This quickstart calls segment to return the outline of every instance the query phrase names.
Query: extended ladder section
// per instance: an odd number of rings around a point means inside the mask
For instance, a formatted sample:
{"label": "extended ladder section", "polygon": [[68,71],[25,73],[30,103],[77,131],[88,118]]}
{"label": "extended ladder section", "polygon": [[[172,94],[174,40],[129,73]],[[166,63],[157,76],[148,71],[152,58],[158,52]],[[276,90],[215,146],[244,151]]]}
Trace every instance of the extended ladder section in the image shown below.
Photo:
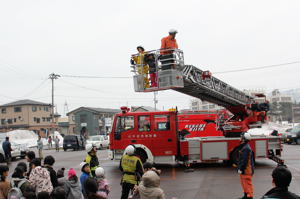
{"label": "extended ladder section", "polygon": [[210,102],[225,107],[239,106],[254,103],[254,98],[216,78],[212,76],[209,71],[203,71],[192,65],[184,65],[184,58],[182,50],[174,49],[171,50],[156,50],[147,52],[144,54],[136,54],[131,57],[139,57],[140,63],[132,62],[133,73],[135,71],[134,80],[135,92],[149,92],[170,89],[192,96],[196,98]]}

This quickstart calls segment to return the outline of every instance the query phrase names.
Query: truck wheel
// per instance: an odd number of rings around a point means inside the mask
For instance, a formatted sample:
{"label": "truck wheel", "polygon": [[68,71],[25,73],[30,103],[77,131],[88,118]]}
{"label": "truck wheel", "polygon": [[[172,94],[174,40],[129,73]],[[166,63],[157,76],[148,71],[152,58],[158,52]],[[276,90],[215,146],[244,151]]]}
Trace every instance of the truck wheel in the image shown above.
{"label": "truck wheel", "polygon": [[65,151],[68,149],[64,148],[62,149]]}
{"label": "truck wheel", "polygon": [[143,149],[139,148],[137,148],[136,151],[136,155],[141,159],[142,163],[145,163],[147,159],[148,158],[146,153]]}
{"label": "truck wheel", "polygon": [[0,154],[0,163],[4,162],[5,160],[4,156],[2,155],[4,154]]}

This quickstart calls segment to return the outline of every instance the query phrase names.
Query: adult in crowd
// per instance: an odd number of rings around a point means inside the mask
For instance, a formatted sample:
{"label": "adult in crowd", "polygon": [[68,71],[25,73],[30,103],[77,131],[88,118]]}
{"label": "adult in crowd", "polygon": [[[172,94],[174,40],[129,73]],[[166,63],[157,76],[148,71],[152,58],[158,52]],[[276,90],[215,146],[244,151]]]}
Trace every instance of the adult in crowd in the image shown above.
{"label": "adult in crowd", "polygon": [[281,199],[300,199],[300,196],[297,195],[289,191],[288,188],[290,184],[292,179],[292,175],[289,169],[288,169],[284,166],[280,166],[276,168],[275,168],[272,173],[272,183],[274,186],[275,187],[271,189],[261,198],[264,199],[272,199],[276,198]]}
{"label": "adult in crowd", "polygon": [[41,160],[36,158],[31,161],[32,170],[30,176],[29,175],[29,180],[32,186],[34,186],[35,190],[36,193],[43,192],[43,191],[46,192],[51,193],[53,189],[53,187],[51,181],[50,175],[47,169],[41,167]]}
{"label": "adult in crowd", "polygon": [[40,135],[38,137],[37,143],[37,147],[39,155],[39,158],[42,159],[43,159],[43,142]]}
{"label": "adult in crowd", "polygon": [[140,180],[141,176],[142,176],[144,171],[142,163],[139,157],[135,156],[135,147],[132,145],[130,145],[126,147],[125,151],[125,155],[122,156],[119,167],[123,174],[121,182],[122,186],[122,192],[121,199],[127,199],[129,194],[133,189],[135,185],[137,185]]}
{"label": "adult in crowd", "polygon": [[240,180],[244,193],[244,197],[243,195],[242,199],[252,199],[253,197],[253,188],[252,177],[254,173],[254,154],[249,144],[250,138],[251,140],[251,135],[248,133],[243,133],[241,137],[241,144],[239,147],[239,155],[238,168],[238,172],[240,175]]}
{"label": "adult in crowd", "polygon": [[57,135],[54,139],[55,147],[56,151],[59,152],[59,144],[60,140]]}
{"label": "adult in crowd", "polygon": [[46,168],[49,172],[51,180],[51,181],[53,188],[57,187],[58,185],[58,181],[56,172],[53,168],[53,166],[55,162],[55,160],[53,156],[49,155],[50,156],[46,156],[44,160],[44,168]]}
{"label": "adult in crowd", "polygon": [[10,164],[11,158],[11,150],[12,152],[11,144],[9,140],[9,137],[6,137],[4,142],[2,143],[2,147],[5,155],[5,159],[8,165]]}
{"label": "adult in crowd", "polygon": [[[63,187],[58,187],[56,188],[55,188],[51,194],[51,199],[67,199],[66,194],[65,196],[65,191]],[[81,199],[83,198],[79,198],[77,199]]]}
{"label": "adult in crowd", "polygon": [[9,170],[8,166],[4,165],[0,165],[0,199],[6,199],[9,191],[11,187],[10,184],[10,183],[7,179],[7,178],[9,174]]}
{"label": "adult in crowd", "polygon": [[52,137],[50,135],[48,138],[48,149],[50,150],[52,147]]}
{"label": "adult in crowd", "polygon": [[95,177],[95,171],[98,166],[99,168],[99,161],[97,155],[97,150],[96,146],[92,145],[88,145],[86,149],[87,151],[87,155],[85,159],[85,162],[89,164],[90,168],[91,176],[94,177]]}

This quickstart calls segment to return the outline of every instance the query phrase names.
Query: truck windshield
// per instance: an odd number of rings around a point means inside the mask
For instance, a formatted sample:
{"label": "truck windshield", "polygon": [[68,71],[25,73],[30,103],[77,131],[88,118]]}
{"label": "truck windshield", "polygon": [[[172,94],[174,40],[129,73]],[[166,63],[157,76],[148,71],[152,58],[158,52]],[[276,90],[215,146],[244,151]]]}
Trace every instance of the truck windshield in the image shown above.
{"label": "truck windshield", "polygon": [[117,121],[116,132],[121,132],[129,130],[134,128],[134,117],[132,116],[121,116],[117,118]]}

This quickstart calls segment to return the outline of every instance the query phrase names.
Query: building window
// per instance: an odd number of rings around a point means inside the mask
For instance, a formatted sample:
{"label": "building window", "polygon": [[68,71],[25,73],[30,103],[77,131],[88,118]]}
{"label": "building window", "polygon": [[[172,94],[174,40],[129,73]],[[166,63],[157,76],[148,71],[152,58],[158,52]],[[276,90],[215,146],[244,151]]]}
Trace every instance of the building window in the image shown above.
{"label": "building window", "polygon": [[170,119],[169,115],[155,115],[154,118],[155,130],[157,131],[161,131],[170,130]]}
{"label": "building window", "polygon": [[14,107],[14,112],[22,112],[22,108],[20,107]]}
{"label": "building window", "polygon": [[14,117],[14,123],[18,122],[17,121],[16,117],[15,119]]}
{"label": "building window", "polygon": [[87,115],[85,114],[81,114],[80,117],[80,123],[86,123],[87,121]]}
{"label": "building window", "polygon": [[32,112],[36,112],[37,111],[37,107],[36,106],[32,106]]}
{"label": "building window", "polygon": [[1,113],[5,114],[6,112],[6,108],[2,108],[1,111]]}
{"label": "building window", "polygon": [[150,126],[151,128],[150,121],[150,116],[139,116],[138,119],[138,127],[139,131],[150,131]]}
{"label": "building window", "polygon": [[47,119],[47,122],[50,122],[51,120],[51,118],[49,116]]}
{"label": "building window", "polygon": [[12,119],[8,119],[7,122],[8,124],[12,124]]}
{"label": "building window", "polygon": [[40,123],[40,118],[36,118],[36,122],[39,123]]}
{"label": "building window", "polygon": [[6,123],[6,119],[1,119],[1,125],[5,125]]}
{"label": "building window", "polygon": [[42,109],[42,107],[39,107],[40,112]]}
{"label": "building window", "polygon": [[49,107],[44,107],[44,111],[49,112]]}
{"label": "building window", "polygon": [[42,121],[45,122],[46,120],[46,118],[44,117],[42,117]]}
{"label": "building window", "polygon": [[75,121],[75,116],[72,116],[72,121]]}

